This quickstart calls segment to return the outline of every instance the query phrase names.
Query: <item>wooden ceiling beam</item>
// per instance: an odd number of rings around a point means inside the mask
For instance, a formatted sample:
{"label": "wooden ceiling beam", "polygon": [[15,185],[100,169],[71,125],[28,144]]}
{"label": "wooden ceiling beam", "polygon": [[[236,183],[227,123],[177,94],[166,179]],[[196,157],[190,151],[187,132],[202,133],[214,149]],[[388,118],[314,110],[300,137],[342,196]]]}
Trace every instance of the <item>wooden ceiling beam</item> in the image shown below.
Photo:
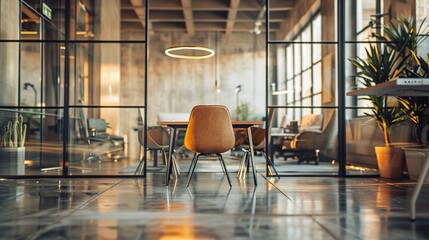
{"label": "wooden ceiling beam", "polygon": [[[194,2],[193,0],[192,9],[196,11],[228,11],[232,4],[228,4],[218,1],[205,1],[199,0]],[[157,10],[172,11],[183,10],[183,6],[176,0],[161,0],[156,1],[150,1],[150,10]],[[297,0],[270,0],[270,7],[272,11],[281,11],[292,10],[295,6]],[[239,8],[240,11],[259,11],[261,7],[258,1],[252,1],[247,0],[243,1],[240,1]],[[128,9],[129,7],[124,6]]]}
{"label": "wooden ceiling beam", "polygon": [[[146,28],[145,18],[146,14],[145,9],[145,1],[141,0],[129,0],[141,24],[143,28]],[[146,23],[148,24],[149,34],[152,35],[154,34],[153,28],[150,22]]]}
{"label": "wooden ceiling beam", "polygon": [[231,0],[230,3],[230,8],[228,12],[228,15],[227,20],[225,33],[228,34],[232,33],[234,28],[234,24],[236,20],[238,9],[238,8],[240,4],[240,0]]}
{"label": "wooden ceiling beam", "polygon": [[194,35],[195,31],[195,26],[194,28],[192,9],[192,4],[191,0],[181,0],[181,1],[183,8],[183,14],[185,19],[186,29],[188,34],[190,35]]}
{"label": "wooden ceiling beam", "polygon": [[[149,32],[151,35],[157,32],[163,32],[167,29],[175,29],[172,31],[181,31],[191,35],[204,30],[207,25],[207,31],[219,31],[228,34],[236,32],[250,31],[254,26],[257,19],[262,22],[261,30],[263,30],[265,19],[263,9],[259,0],[212,0],[208,1],[198,0],[155,0],[150,2],[150,21],[148,22]],[[125,25],[128,23],[139,31],[138,23],[145,29],[145,4],[146,0],[121,0],[121,22]],[[279,31],[280,23],[285,22],[289,13],[296,7],[296,3],[300,0],[270,0],[270,22],[275,24],[271,26],[270,31]],[[245,29],[244,24],[249,25],[249,29]],[[208,26],[210,23],[217,24],[214,26]],[[174,28],[175,25],[180,27]]]}
{"label": "wooden ceiling beam", "polygon": [[286,11],[294,9],[297,1],[295,0],[270,0],[270,10],[273,11]]}
{"label": "wooden ceiling beam", "polygon": [[39,24],[40,22],[40,17],[35,13],[27,7],[24,5],[23,4],[22,11],[23,13],[28,16],[30,20]]}
{"label": "wooden ceiling beam", "polygon": [[179,1],[175,0],[168,0],[156,1],[152,0],[151,2],[150,0],[150,4],[149,8],[152,10],[182,10],[182,5]]}

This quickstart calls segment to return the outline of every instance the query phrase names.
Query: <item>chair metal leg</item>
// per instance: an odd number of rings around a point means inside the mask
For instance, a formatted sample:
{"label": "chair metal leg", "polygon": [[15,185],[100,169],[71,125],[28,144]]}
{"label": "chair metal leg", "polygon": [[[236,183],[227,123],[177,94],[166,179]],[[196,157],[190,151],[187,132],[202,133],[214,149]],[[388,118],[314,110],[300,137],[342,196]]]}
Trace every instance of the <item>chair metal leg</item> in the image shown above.
{"label": "chair metal leg", "polygon": [[242,174],[244,166],[244,164],[247,152],[245,150],[244,153],[240,162],[237,174],[237,178],[240,178]]}
{"label": "chair metal leg", "polygon": [[144,169],[144,164],[143,167],[141,166],[144,162],[143,155],[144,153],[141,151],[143,150],[141,146],[139,152],[139,154],[140,162],[137,167],[134,173],[135,176],[139,171],[140,175],[143,169]]}
{"label": "chair metal leg", "polygon": [[246,176],[249,170],[250,156],[250,152],[246,152],[246,157],[244,162],[243,169],[241,177],[241,179],[244,179]]}
{"label": "chair metal leg", "polygon": [[[173,154],[172,157],[172,165],[174,172],[173,174],[177,177],[176,178],[180,177],[180,169],[177,163],[176,159]],[[165,162],[169,161],[168,160],[167,152],[163,149],[162,150],[164,157]]]}
{"label": "chair metal leg", "polygon": [[264,156],[266,159],[268,166],[269,172],[270,170],[270,175],[273,175],[271,171],[274,170],[275,174],[276,175],[278,179],[280,179],[279,175],[275,167],[274,166],[273,162],[271,160],[267,155],[265,152],[263,152]]}
{"label": "chair metal leg", "polygon": [[243,160],[244,157],[244,153],[240,161],[240,164],[239,164],[236,176],[238,178],[240,178],[241,173],[242,169],[242,167],[244,159]]}
{"label": "chair metal leg", "polygon": [[177,177],[175,178],[179,178],[180,176],[180,168],[179,164],[178,164],[175,156],[173,154],[172,158],[172,162],[175,176]]}
{"label": "chair metal leg", "polygon": [[193,176],[195,168],[197,164],[197,162],[201,154],[197,154],[195,159],[195,163],[192,168],[191,172],[188,178],[187,187],[189,187],[190,182]]}
{"label": "chair metal leg", "polygon": [[[134,173],[134,175],[137,175],[137,173],[141,174],[141,173],[144,168],[144,162],[145,161],[141,160]],[[142,165],[143,163],[143,167]]]}
{"label": "chair metal leg", "polygon": [[251,158],[250,160],[252,167],[254,182],[255,186],[257,186],[257,173],[255,165],[255,160],[253,155],[249,158]]}
{"label": "chair metal leg", "polygon": [[188,177],[190,172],[192,168],[192,167],[195,163],[196,155],[197,155],[195,152],[190,165],[187,173],[187,175]]}
{"label": "chair metal leg", "polygon": [[242,161],[240,165],[240,170],[238,176],[238,178],[243,179],[247,173],[248,170],[249,160],[250,153],[247,151],[245,151],[243,157]]}
{"label": "chair metal leg", "polygon": [[225,174],[227,170],[226,169],[225,167],[220,160],[219,156],[217,156],[219,162],[221,166],[221,168],[224,174]]}
{"label": "chair metal leg", "polygon": [[239,178],[241,178],[242,173],[243,169],[244,161],[245,161],[244,157],[245,159],[245,154],[243,154],[243,155],[240,162],[237,173],[236,177]]}
{"label": "chair metal leg", "polygon": [[221,154],[217,154],[218,157],[221,163],[221,166],[222,164],[225,171],[225,173],[227,177],[230,187],[231,189],[232,187],[232,185],[230,179],[225,163]]}

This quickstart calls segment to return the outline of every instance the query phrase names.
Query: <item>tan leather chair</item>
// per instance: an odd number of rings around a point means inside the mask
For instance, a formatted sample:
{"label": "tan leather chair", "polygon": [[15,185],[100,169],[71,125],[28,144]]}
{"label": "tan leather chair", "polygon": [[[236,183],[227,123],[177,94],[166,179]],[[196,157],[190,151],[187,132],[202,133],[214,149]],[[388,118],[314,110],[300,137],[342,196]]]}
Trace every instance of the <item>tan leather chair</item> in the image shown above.
{"label": "tan leather chair", "polygon": [[186,148],[196,154],[191,163],[191,169],[192,169],[188,178],[187,186],[189,186],[191,180],[197,163],[200,156],[216,155],[220,163],[223,170],[227,177],[230,187],[232,187],[225,163],[221,154],[229,150],[234,146],[235,138],[229,111],[225,106],[217,105],[198,105],[193,108],[191,112],[188,127],[185,135],[184,144]]}
{"label": "tan leather chair", "polygon": [[[146,151],[161,151],[163,155],[164,161],[165,165],[167,161],[167,154],[169,146],[169,141],[170,135],[168,131],[164,128],[160,126],[154,126],[152,127],[147,127],[147,134]],[[139,154],[140,162],[135,171],[134,174],[140,173],[141,174],[144,168],[143,154],[144,142],[144,132],[143,113],[143,109],[139,108],[138,125],[137,132],[138,130],[138,139],[140,146],[140,152]],[[174,172],[178,177],[180,174],[180,168],[173,154],[172,164],[173,163]]]}
{"label": "tan leather chair", "polygon": [[[252,137],[255,152],[261,152],[265,158],[268,165],[269,175],[276,175],[279,179],[279,176],[275,168],[273,163],[267,154],[266,147],[266,130],[268,130],[268,139],[270,139],[272,122],[275,110],[274,108],[268,108],[268,118],[266,122],[264,127],[251,127]],[[244,152],[237,174],[237,177],[242,178],[244,177],[247,171],[247,167],[249,166],[250,150],[249,142],[248,141],[247,130],[242,130],[245,135],[245,139],[244,143],[242,143],[236,139],[236,148],[241,148]],[[254,168],[254,162],[251,162],[252,168]]]}

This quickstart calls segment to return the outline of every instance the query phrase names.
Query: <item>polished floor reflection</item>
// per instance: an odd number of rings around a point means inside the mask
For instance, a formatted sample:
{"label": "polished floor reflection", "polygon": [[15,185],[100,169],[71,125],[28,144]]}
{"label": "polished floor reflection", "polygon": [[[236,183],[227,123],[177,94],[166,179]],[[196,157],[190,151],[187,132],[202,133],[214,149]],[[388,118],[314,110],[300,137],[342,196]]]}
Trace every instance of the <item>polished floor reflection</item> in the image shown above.
{"label": "polished floor reflection", "polygon": [[105,178],[85,179],[37,179],[15,180],[3,179],[0,183],[1,214],[0,219],[0,239],[250,239],[429,239],[429,184],[425,185],[417,203],[417,222],[410,222],[408,216],[409,200],[415,183],[404,180],[392,181],[376,178],[296,177],[266,178],[262,175],[258,176],[258,187],[254,186],[252,178],[241,181],[231,175],[233,186],[230,190],[226,179],[222,173],[197,172],[189,188],[185,188],[187,178],[183,176],[166,188],[163,173],[151,173],[144,179],[109,179]]}

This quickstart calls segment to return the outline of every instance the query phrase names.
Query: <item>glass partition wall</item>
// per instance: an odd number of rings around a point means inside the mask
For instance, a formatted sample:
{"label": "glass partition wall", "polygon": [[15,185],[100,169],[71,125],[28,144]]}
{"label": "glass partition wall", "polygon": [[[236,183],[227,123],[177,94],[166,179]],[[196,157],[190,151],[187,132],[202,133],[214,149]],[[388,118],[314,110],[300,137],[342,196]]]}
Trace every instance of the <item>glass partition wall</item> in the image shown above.
{"label": "glass partition wall", "polygon": [[[362,80],[358,77],[359,71],[349,60],[357,58],[355,57],[366,58],[366,51],[371,46],[377,46],[384,50],[387,43],[379,41],[374,35],[385,35],[382,28],[391,24],[397,24],[396,19],[399,17],[411,18],[415,20],[414,25],[417,28],[424,18],[421,14],[425,11],[427,11],[428,1],[421,0],[393,1],[395,0],[383,1],[372,1],[362,0],[360,1],[345,1],[345,22],[347,27],[345,29],[344,58],[345,73],[344,80],[346,93],[363,87]],[[365,114],[371,113],[373,105],[370,101],[365,99],[365,96],[346,96],[345,101],[345,121],[346,133],[345,156],[349,175],[353,174],[374,175],[379,174],[377,161],[374,146],[384,146],[383,131],[377,125],[375,120]],[[390,139],[393,144],[402,143],[410,143],[415,142],[412,131],[410,122],[406,121],[392,127],[390,131]],[[427,41],[421,43],[421,45],[417,50],[417,54],[424,54],[427,58]],[[387,99],[392,106],[398,104],[397,99],[393,96]]]}
{"label": "glass partition wall", "polygon": [[[347,92],[364,87],[357,77],[358,71],[351,63],[350,59],[364,56],[366,47],[372,44],[379,44],[373,34],[384,34],[381,28],[400,16],[411,17],[416,20],[416,27],[420,24],[427,9],[427,1],[402,1],[388,0],[368,1],[364,0],[344,1],[318,0],[320,1],[295,1],[294,12],[285,16],[288,20],[278,32],[267,34],[267,73],[267,107],[277,109],[276,119],[273,124],[271,149],[273,158],[279,167],[282,175],[327,175],[354,176],[379,175],[378,166],[374,149],[374,145],[384,145],[382,132],[371,118],[365,115],[372,110],[372,105],[364,97],[346,96]],[[413,142],[409,128],[409,123],[403,123],[392,128],[392,142]],[[268,1],[267,27],[275,26],[278,13],[274,8],[278,3],[277,1]],[[312,161],[312,156],[303,154],[309,151],[317,151],[319,155],[319,162]],[[417,51],[419,55],[427,53],[427,40],[421,44]],[[300,164],[297,168],[296,163],[300,163],[300,153],[306,164],[306,158],[310,158],[309,162],[319,164],[311,166]],[[309,123],[309,117],[320,119],[315,126]],[[299,137],[304,132],[311,138]],[[336,126],[331,128],[327,121],[331,122]],[[331,110],[334,117],[330,119]],[[311,136],[310,131],[317,132]],[[319,142],[319,137],[324,140]],[[396,101],[393,97],[390,101]]]}
{"label": "glass partition wall", "polygon": [[[357,97],[346,96],[346,92],[362,86],[356,79],[357,71],[348,59],[363,55],[365,47],[376,40],[371,33],[381,33],[381,26],[396,15],[412,16],[420,23],[428,11],[427,0],[355,0],[351,1],[331,0],[297,1],[191,1],[190,11],[178,0],[170,1],[90,0],[12,0],[0,2],[0,79],[2,91],[0,98],[0,127],[3,135],[3,127],[20,119],[26,124],[24,164],[0,164],[0,176],[132,176],[140,159],[147,159],[139,140],[140,130],[155,126],[162,115],[188,113],[196,104],[222,104],[229,107],[233,119],[262,119],[268,116],[268,108],[276,109],[268,148],[280,175],[316,175],[333,176],[378,174],[373,146],[380,138],[381,131],[374,125],[368,125],[366,113],[372,106]],[[179,45],[203,45],[215,51],[215,57],[197,60],[172,59],[164,53],[165,49]],[[300,131],[317,132],[311,137],[294,140]],[[148,167],[159,171],[152,155]],[[421,47],[420,54],[424,55],[428,48],[426,41]],[[311,141],[313,146],[301,146]]]}
{"label": "glass partition wall", "polygon": [[[334,176],[338,175],[338,160],[337,153],[338,137],[337,56],[337,49],[338,43],[336,34],[338,29],[335,18],[336,2],[327,0],[307,2],[297,1],[294,12],[286,16],[288,20],[282,30],[269,35],[268,46],[268,51],[270,55],[268,59],[268,82],[271,87],[268,92],[268,107],[277,109],[276,120],[273,124],[272,135],[272,154],[281,175],[321,175]],[[268,21],[277,15],[276,11],[268,11]],[[274,5],[276,1],[268,1]]]}
{"label": "glass partition wall", "polygon": [[[140,28],[138,32],[130,32],[120,26],[127,14],[121,15],[121,2],[114,0],[101,1],[83,0],[24,0],[20,1],[2,1],[0,5],[1,72],[2,92],[0,103],[0,124],[2,128],[2,137],[7,136],[4,126],[14,123],[21,118],[26,128],[24,151],[24,159],[9,167],[4,166],[4,159],[13,160],[11,156],[2,155],[1,175],[18,176],[65,176],[82,175],[107,176],[134,175],[133,169],[145,155],[140,155],[140,144],[137,137],[138,117],[145,119],[146,97],[145,63],[147,58],[146,54],[145,5],[140,7]],[[6,148],[3,140],[0,152]]]}

